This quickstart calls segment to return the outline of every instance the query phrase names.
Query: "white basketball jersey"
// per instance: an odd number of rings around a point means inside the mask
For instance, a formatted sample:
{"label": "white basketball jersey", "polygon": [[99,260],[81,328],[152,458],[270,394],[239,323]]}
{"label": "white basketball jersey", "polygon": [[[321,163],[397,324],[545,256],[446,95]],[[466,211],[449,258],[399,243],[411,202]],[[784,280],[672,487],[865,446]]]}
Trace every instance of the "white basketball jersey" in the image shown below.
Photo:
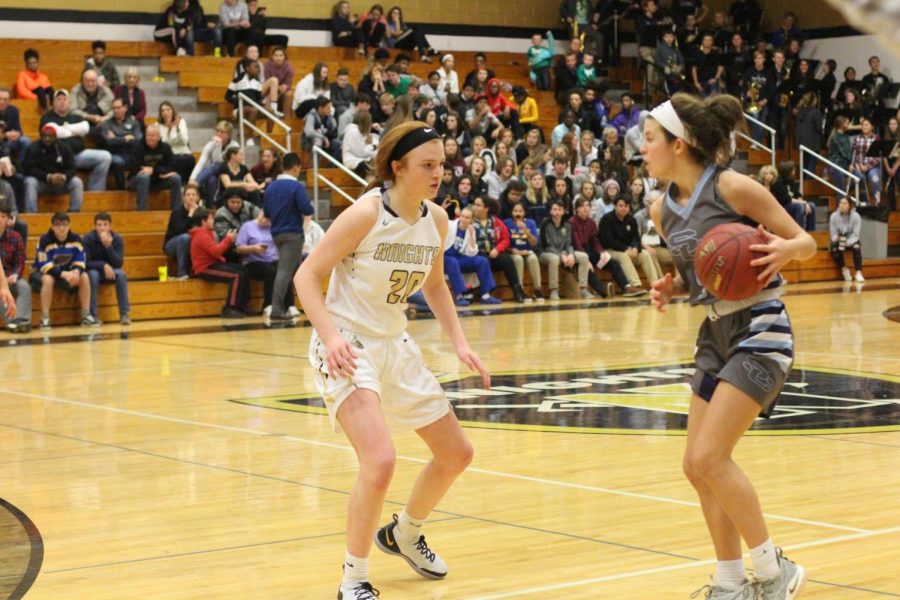
{"label": "white basketball jersey", "polygon": [[408,298],[422,287],[443,247],[443,243],[431,211],[436,208],[429,202],[423,202],[421,216],[415,224],[410,225],[386,205],[384,195],[374,189],[359,200],[376,193],[380,195],[378,220],[353,253],[344,258],[333,270],[326,298],[326,308],[337,326],[366,336],[387,337],[401,334],[405,329],[407,321],[405,312]]}

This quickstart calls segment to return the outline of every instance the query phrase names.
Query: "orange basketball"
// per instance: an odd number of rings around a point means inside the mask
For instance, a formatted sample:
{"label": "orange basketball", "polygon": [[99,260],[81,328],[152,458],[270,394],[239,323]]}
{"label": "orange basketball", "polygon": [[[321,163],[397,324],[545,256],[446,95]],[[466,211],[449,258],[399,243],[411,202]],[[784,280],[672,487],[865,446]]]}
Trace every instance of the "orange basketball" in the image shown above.
{"label": "orange basketball", "polygon": [[764,282],[757,280],[764,268],[751,266],[750,262],[755,259],[764,256],[764,253],[751,251],[749,246],[767,242],[758,229],[739,223],[729,223],[714,227],[704,235],[695,253],[694,266],[697,278],[707,291],[719,299],[726,300],[742,300],[752,296],[761,290]]}

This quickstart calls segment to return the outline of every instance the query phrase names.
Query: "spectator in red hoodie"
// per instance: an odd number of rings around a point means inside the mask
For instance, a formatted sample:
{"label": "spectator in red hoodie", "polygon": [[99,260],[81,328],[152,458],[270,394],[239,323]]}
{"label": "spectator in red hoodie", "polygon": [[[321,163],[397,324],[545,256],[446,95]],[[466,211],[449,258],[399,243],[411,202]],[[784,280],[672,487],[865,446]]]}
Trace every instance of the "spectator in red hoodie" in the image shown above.
{"label": "spectator in red hoodie", "polygon": [[242,265],[226,263],[224,255],[232,246],[237,235],[237,230],[230,229],[220,243],[215,241],[214,226],[214,213],[205,208],[198,208],[194,214],[195,222],[199,224],[188,232],[191,238],[191,260],[195,276],[208,281],[229,283],[229,290],[227,300],[222,312],[222,318],[242,318],[248,314],[249,292],[249,282],[246,270]]}
{"label": "spectator in red hoodie", "polygon": [[494,115],[497,116],[504,125],[512,130],[516,139],[521,139],[523,135],[523,131],[519,121],[519,112],[517,109],[517,105],[507,98],[501,91],[501,82],[496,77],[488,80],[486,92],[486,96],[489,104]]}
{"label": "spectator in red hoodie", "polygon": [[623,290],[628,286],[628,280],[618,263],[606,252],[600,243],[597,225],[590,215],[591,204],[588,198],[580,198],[575,201],[575,214],[569,219],[572,229],[572,244],[576,252],[583,252],[587,254],[592,267],[588,275],[588,285],[605,298],[612,298],[615,293],[615,288],[611,282],[604,284],[600,281],[593,269],[602,269],[608,271]]}

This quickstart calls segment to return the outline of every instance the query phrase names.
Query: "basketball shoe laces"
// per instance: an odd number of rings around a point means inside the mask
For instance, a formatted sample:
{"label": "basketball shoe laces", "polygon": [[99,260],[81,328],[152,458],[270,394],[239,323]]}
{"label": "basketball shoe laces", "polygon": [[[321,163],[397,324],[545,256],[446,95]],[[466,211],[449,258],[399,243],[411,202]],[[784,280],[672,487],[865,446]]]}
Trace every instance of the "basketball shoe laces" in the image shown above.
{"label": "basketball shoe laces", "polygon": [[424,535],[420,535],[420,536],[416,544],[416,549],[429,563],[433,563],[435,558],[435,553],[428,548]]}
{"label": "basketball shoe laces", "polygon": [[368,582],[360,582],[354,590],[354,600],[375,600],[381,593],[376,589]]}

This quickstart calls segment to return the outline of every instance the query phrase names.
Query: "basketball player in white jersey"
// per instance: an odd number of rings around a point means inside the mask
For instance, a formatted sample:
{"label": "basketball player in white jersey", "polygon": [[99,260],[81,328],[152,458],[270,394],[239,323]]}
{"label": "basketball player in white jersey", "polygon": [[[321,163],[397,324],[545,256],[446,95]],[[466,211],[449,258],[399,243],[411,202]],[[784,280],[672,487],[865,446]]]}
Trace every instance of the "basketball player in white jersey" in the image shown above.
{"label": "basketball player in white jersey", "polygon": [[[651,302],[659,311],[676,295],[688,295],[691,304],[705,306],[708,316],[700,328],[695,355],[696,369],[692,383],[684,471],[697,493],[718,560],[715,582],[706,588],[708,600],[791,600],[799,594],[806,579],[805,569],[782,556],[771,540],[754,486],[731,456],[734,447],[759,416],[769,417],[794,361],[793,337],[789,318],[780,297],[782,281],[778,271],[791,260],[806,260],[816,253],[815,239],[803,231],[765,188],[748,177],[725,168],[733,153],[732,132],[745,122],[740,102],[732,96],[720,95],[701,100],[680,92],[652,111],[645,122],[642,152],[650,176],[671,181],[666,194],[648,209],[674,259],[678,275],[674,278],[669,274],[652,284]],[[706,232],[719,224],[749,221],[761,224],[766,243],[751,245],[749,249],[765,254],[749,263],[763,268],[758,278],[766,283],[764,289],[744,301],[722,301],[710,295],[698,281],[693,268],[694,253]],[[745,574],[742,558],[741,538],[748,544],[755,572],[751,578]]]}
{"label": "basketball player in white jersey", "polygon": [[[373,600],[378,594],[369,581],[368,558],[373,540],[382,551],[405,559],[417,573],[432,580],[446,577],[446,563],[427,545],[421,532],[425,519],[472,459],[473,450],[434,375],[425,367],[420,350],[405,331],[407,298],[421,288],[434,315],[450,339],[459,359],[469,368],[480,373],[484,387],[490,386],[489,374],[464,337],[450,293],[444,279],[443,248],[448,222],[447,212],[428,200],[436,195],[443,174],[444,150],[439,134],[424,123],[413,121],[397,125],[382,139],[375,160],[375,180],[364,195],[338,217],[299,270],[294,281],[304,310],[315,330],[310,343],[310,360],[316,372],[316,383],[335,429],[343,429],[357,453],[360,470],[349,500],[347,525],[348,535],[342,582],[337,596],[338,600]],[[417,478],[406,506],[389,524],[376,531],[395,462],[395,451],[387,424],[398,429],[415,430],[434,455]],[[321,297],[321,281],[331,273],[326,300]]]}

